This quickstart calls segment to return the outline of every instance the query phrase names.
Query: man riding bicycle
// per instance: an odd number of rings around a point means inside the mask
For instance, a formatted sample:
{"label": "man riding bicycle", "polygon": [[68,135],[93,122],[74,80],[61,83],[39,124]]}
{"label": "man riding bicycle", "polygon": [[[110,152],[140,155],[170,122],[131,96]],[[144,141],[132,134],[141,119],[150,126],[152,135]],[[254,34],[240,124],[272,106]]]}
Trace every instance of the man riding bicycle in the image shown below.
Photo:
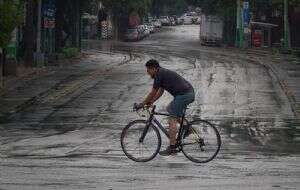
{"label": "man riding bicycle", "polygon": [[169,117],[169,125],[170,145],[164,150],[159,152],[160,155],[165,156],[173,154],[179,151],[176,148],[176,137],[177,129],[176,125],[180,120],[187,105],[194,101],[195,97],[194,89],[190,83],[178,74],[176,72],[160,67],[158,61],[152,59],[147,61],[145,65],[147,69],[147,73],[154,79],[153,87],[151,91],[140,105],[141,106],[147,105],[151,105],[157,100],[161,97],[165,90],[169,92],[174,98],[169,104],[167,108],[168,113],[174,117]]}

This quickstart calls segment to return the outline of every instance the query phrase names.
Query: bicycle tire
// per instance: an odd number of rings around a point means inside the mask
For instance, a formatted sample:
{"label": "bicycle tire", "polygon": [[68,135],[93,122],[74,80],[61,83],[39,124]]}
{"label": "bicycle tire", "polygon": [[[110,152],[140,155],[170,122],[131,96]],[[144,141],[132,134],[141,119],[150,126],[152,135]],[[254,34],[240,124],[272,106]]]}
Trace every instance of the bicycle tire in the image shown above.
{"label": "bicycle tire", "polygon": [[[160,149],[161,145],[161,137],[159,131],[154,125],[150,124],[148,131],[142,144],[141,142],[140,144],[139,140],[143,131],[146,126],[146,120],[136,120],[131,122],[122,130],[121,137],[121,146],[123,151],[127,157],[134,161],[139,162],[146,162],[152,160],[158,153]],[[147,151],[145,150],[149,151],[149,154],[145,156],[138,155]],[[133,148],[130,146],[134,146]]]}
{"label": "bicycle tire", "polygon": [[203,120],[195,120],[191,122],[190,121],[189,126],[190,130],[189,135],[182,135],[181,140],[181,146],[183,154],[190,160],[197,163],[206,163],[214,159],[217,155],[220,149],[221,145],[221,138],[219,133],[217,129],[214,125],[207,121]]}

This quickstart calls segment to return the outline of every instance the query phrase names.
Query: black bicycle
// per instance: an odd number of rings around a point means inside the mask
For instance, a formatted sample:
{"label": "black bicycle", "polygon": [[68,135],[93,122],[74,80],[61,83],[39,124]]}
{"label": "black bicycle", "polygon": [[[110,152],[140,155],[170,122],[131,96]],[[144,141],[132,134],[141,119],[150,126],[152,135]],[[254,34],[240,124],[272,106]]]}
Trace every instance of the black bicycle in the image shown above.
{"label": "black bicycle", "polygon": [[[171,115],[164,113],[160,113],[155,111],[156,106],[150,106],[152,107],[145,106],[141,109],[137,109],[137,103],[134,106],[134,111],[138,112],[141,110],[147,114],[147,120],[136,120],[129,123],[123,130],[121,134],[121,145],[124,152],[127,157],[137,162],[146,162],[151,160],[159,153],[161,146],[161,137],[159,129],[170,139],[168,132],[154,116],[157,115],[172,117]],[[190,160],[197,163],[206,163],[214,159],[220,150],[221,144],[221,137],[216,127],[208,121],[199,119],[195,120],[189,122],[185,117],[185,110],[181,119],[180,126],[177,134],[176,145],[177,149],[180,151]]]}

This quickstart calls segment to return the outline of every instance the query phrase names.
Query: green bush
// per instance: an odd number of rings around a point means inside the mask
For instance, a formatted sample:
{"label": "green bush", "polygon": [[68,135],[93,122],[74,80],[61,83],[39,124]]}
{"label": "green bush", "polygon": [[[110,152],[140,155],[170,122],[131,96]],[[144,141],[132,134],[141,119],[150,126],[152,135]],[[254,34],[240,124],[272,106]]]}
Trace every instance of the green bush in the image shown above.
{"label": "green bush", "polygon": [[62,54],[63,54],[65,58],[71,58],[77,56],[79,54],[79,50],[80,49],[71,47],[69,48],[63,48],[62,50]]}

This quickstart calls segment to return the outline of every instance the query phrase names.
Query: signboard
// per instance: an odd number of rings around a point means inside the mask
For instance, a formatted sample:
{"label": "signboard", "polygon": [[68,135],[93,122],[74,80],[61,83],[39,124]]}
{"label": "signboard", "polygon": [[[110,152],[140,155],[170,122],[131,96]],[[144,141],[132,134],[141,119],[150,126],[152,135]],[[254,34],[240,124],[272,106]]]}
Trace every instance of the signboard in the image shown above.
{"label": "signboard", "polygon": [[243,2],[243,23],[244,27],[248,27],[250,19],[249,12],[249,2]]}
{"label": "signboard", "polygon": [[43,5],[43,12],[44,24],[44,28],[48,28],[52,29],[55,28],[55,17],[56,11],[55,4],[54,0],[46,0]]}

